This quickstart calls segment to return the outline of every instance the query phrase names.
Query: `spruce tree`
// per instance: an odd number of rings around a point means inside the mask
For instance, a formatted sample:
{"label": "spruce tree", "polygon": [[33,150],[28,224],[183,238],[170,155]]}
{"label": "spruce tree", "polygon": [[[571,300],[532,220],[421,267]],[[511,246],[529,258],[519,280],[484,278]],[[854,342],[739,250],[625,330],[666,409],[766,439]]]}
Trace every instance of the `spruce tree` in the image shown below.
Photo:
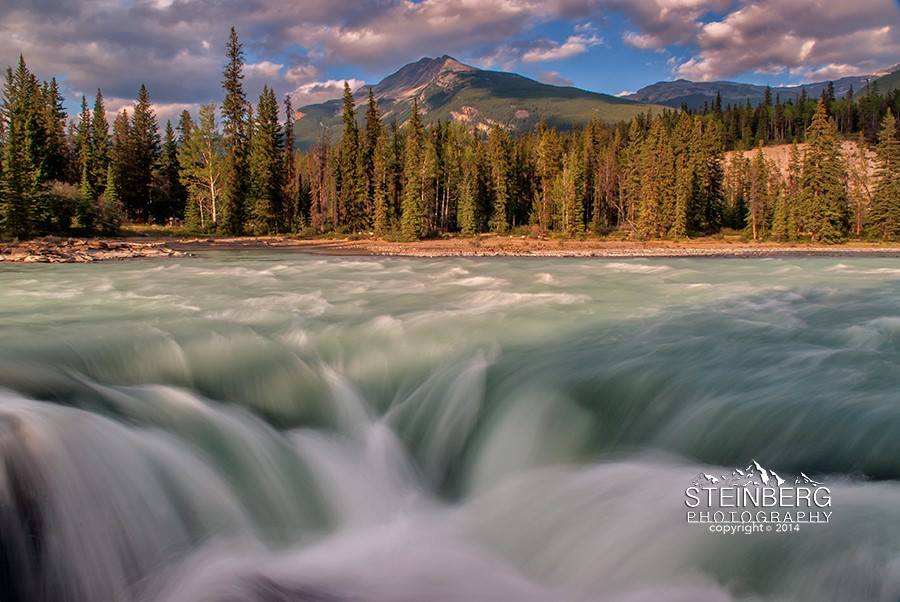
{"label": "spruce tree", "polygon": [[773,239],[782,242],[788,240],[790,236],[789,221],[789,212],[784,187],[777,178],[774,193],[774,207],[770,234]]}
{"label": "spruce tree", "polygon": [[77,168],[80,179],[87,169],[89,176],[93,174],[93,148],[92,139],[91,116],[86,97],[82,95],[81,109],[76,132],[77,160]]}
{"label": "spruce tree", "polygon": [[249,165],[250,171],[250,187],[249,194],[252,231],[257,234],[271,234],[278,231],[281,213],[283,153],[282,144],[282,134],[279,119],[277,102],[274,92],[265,85],[258,106],[252,139]]}
{"label": "spruce tree", "polygon": [[105,189],[100,197],[99,209],[95,218],[97,231],[105,235],[115,235],[118,231],[121,224],[122,216],[124,211],[118,191],[115,175],[115,171],[110,164],[107,168],[107,177],[104,186]]}
{"label": "spruce tree", "polygon": [[496,125],[491,128],[488,139],[488,150],[490,158],[490,169],[493,198],[493,208],[490,220],[490,230],[496,233],[506,233],[509,228],[509,210],[510,196],[509,192],[510,184],[510,170],[508,144],[508,136],[504,130]]}
{"label": "spruce tree", "polygon": [[401,235],[408,240],[420,239],[426,232],[424,210],[424,163],[422,154],[425,143],[425,133],[419,114],[417,100],[414,98],[412,113],[406,128],[407,132],[403,173],[405,178],[403,190],[401,213]]}
{"label": "spruce tree", "polygon": [[240,235],[243,231],[245,216],[245,197],[248,187],[247,164],[249,129],[247,110],[247,102],[243,87],[243,79],[244,53],[235,28],[232,26],[226,48],[226,52],[228,61],[224,70],[222,84],[226,94],[221,107],[222,123],[222,138],[226,161],[222,208],[224,215],[223,220],[213,220],[220,224],[223,232],[230,235]]}
{"label": "spruce tree", "polygon": [[621,153],[622,177],[621,175],[619,206],[619,219],[633,231],[637,229],[638,209],[640,201],[644,167],[643,158],[645,139],[645,132],[639,120],[635,116],[630,123],[627,138],[627,142]]}
{"label": "spruce tree", "polygon": [[695,153],[700,152],[699,141],[694,138],[695,131],[693,120],[687,112],[682,112],[672,133],[675,173],[675,195],[672,214],[670,218],[670,224],[669,235],[675,238],[685,238],[688,234],[688,227],[689,215],[695,204],[695,194],[697,186],[697,179],[695,159]]}
{"label": "spruce tree", "polygon": [[558,175],[562,167],[562,150],[557,132],[541,123],[539,127],[536,163],[536,173],[539,183],[538,203],[532,210],[531,222],[537,225],[543,231],[550,229],[553,213],[554,190]]}
{"label": "spruce tree", "polygon": [[383,138],[383,129],[379,107],[374,95],[373,89],[369,86],[366,118],[365,141],[362,149],[363,163],[363,176],[365,183],[366,202],[364,209],[366,215],[371,215],[374,207],[376,187],[375,162],[379,143]]}
{"label": "spruce tree", "polygon": [[43,107],[42,118],[44,122],[43,128],[46,134],[46,178],[51,181],[66,181],[68,170],[65,125],[67,117],[63,104],[64,99],[59,91],[57,80],[53,77],[43,90]]}
{"label": "spruce tree", "polygon": [[896,135],[896,119],[892,113],[888,112],[882,121],[877,148],[877,162],[876,183],[872,199],[872,206],[869,220],[873,229],[882,239],[895,239],[900,232],[900,142]]}
{"label": "spruce tree", "polygon": [[799,208],[801,201],[801,186],[802,178],[803,156],[795,140],[791,146],[786,177],[784,194],[785,198],[787,239],[794,240],[798,238],[801,218]]}
{"label": "spruce tree", "polygon": [[561,230],[570,236],[578,234],[584,231],[583,212],[583,174],[582,155],[574,146],[566,156],[560,178],[561,212]]}
{"label": "spruce tree", "polygon": [[340,222],[354,232],[358,232],[367,228],[368,222],[365,211],[366,199],[366,185],[363,172],[363,159],[359,137],[359,129],[356,124],[355,103],[349,84],[345,81],[342,104],[342,119],[343,125],[342,136],[338,152],[338,169],[336,175],[336,182],[338,190],[339,218]]}
{"label": "spruce tree", "polygon": [[750,194],[747,221],[754,241],[760,240],[766,236],[766,221],[768,210],[770,204],[769,189],[770,170],[761,143],[760,143],[751,165],[750,188]]}
{"label": "spruce tree", "polygon": [[722,227],[725,215],[724,198],[724,177],[722,143],[722,128],[720,123],[716,121],[703,123],[698,120],[697,126],[701,129],[699,145],[700,149],[697,157],[698,183],[698,203],[689,221],[696,229],[708,232],[717,231]]}
{"label": "spruce tree", "polygon": [[91,164],[89,169],[94,189],[99,193],[103,190],[106,184],[109,158],[109,129],[102,91],[98,88],[92,113],[90,141],[91,147]]}
{"label": "spruce tree", "polygon": [[871,204],[872,188],[870,182],[868,148],[864,135],[860,133],[856,146],[848,158],[848,195],[853,222],[853,234],[857,237],[861,237]]}
{"label": "spruce tree", "polygon": [[286,95],[284,101],[284,114],[285,120],[283,128],[284,137],[283,164],[281,180],[283,189],[281,206],[283,216],[281,220],[285,230],[291,232],[298,232],[304,225],[304,217],[301,205],[301,179],[295,161],[294,112],[290,95]]}
{"label": "spruce tree", "polygon": [[622,213],[622,208],[619,202],[621,197],[618,193],[621,182],[621,164],[620,157],[623,143],[622,132],[620,128],[616,128],[612,138],[602,152],[598,160],[597,172],[595,180],[595,192],[592,199],[593,207],[590,228],[593,233],[599,234],[617,218],[616,212]]}
{"label": "spruce tree", "polygon": [[644,238],[662,238],[671,225],[670,217],[673,213],[668,210],[667,204],[673,202],[675,195],[675,180],[673,151],[663,117],[656,117],[644,142],[641,157],[641,171],[640,204],[638,214],[638,234]]}
{"label": "spruce tree", "polygon": [[477,234],[479,226],[478,205],[478,166],[474,146],[467,146],[463,154],[462,177],[458,208],[457,222],[462,233],[468,235]]}
{"label": "spruce tree", "polygon": [[806,134],[807,145],[803,163],[801,186],[802,226],[816,242],[832,243],[841,241],[845,233],[847,208],[846,173],[835,124],[829,119],[824,103],[820,101]]}
{"label": "spruce tree", "polygon": [[8,69],[4,93],[3,115],[5,120],[5,138],[3,147],[2,180],[0,187],[0,230],[9,236],[22,237],[29,235],[31,231],[31,205],[33,196],[34,167],[31,161],[27,128],[28,114],[27,88],[30,75],[25,66],[24,60],[21,56],[16,70]]}
{"label": "spruce tree", "polygon": [[133,187],[131,180],[134,173],[133,164],[131,122],[127,109],[123,109],[114,119],[109,156],[109,166],[113,171],[117,189],[117,195],[127,215],[128,209],[128,200],[126,191],[131,191]]}
{"label": "spruce tree", "polygon": [[125,204],[134,218],[147,222],[161,218],[153,200],[153,174],[160,152],[160,137],[157,119],[153,109],[148,89],[142,84],[139,90],[131,120],[129,149],[132,156],[127,168],[129,174],[126,180],[129,189],[124,188],[123,184],[119,184],[119,190]]}
{"label": "spruce tree", "polygon": [[158,217],[163,219],[178,218],[183,218],[186,199],[186,192],[180,181],[179,175],[178,148],[174,129],[170,121],[167,121],[156,172],[155,197]]}
{"label": "spruce tree", "polygon": [[382,134],[379,138],[374,157],[372,190],[373,198],[373,231],[376,237],[383,237],[392,230],[392,218],[389,203],[389,189],[388,185],[389,175],[389,147],[387,135]]}
{"label": "spruce tree", "polygon": [[98,194],[93,184],[93,178],[87,163],[82,167],[82,175],[79,190],[79,204],[76,210],[76,217],[80,228],[89,230],[94,227]]}

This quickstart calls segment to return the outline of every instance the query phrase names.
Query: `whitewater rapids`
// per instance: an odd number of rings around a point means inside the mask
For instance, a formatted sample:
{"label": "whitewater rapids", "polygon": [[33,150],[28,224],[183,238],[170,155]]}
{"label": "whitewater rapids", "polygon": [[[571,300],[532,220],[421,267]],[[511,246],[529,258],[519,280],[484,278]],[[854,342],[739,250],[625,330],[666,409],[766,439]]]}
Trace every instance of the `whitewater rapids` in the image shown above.
{"label": "whitewater rapids", "polygon": [[[865,258],[589,260],[327,258],[293,253],[225,252],[188,259],[97,265],[25,265],[0,268],[0,598],[10,601],[67,602],[411,602],[890,601],[900,598],[900,272],[896,259]],[[753,459],[787,475],[805,472],[828,484],[834,501],[832,523],[789,534],[717,535],[685,522],[685,489],[698,473],[729,471]]]}

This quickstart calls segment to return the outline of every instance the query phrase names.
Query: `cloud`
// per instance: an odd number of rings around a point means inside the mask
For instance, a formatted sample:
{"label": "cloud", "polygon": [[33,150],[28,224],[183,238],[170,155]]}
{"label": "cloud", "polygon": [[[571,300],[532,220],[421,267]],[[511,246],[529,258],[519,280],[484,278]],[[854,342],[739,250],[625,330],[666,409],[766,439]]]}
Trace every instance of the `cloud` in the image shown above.
{"label": "cloud", "polygon": [[574,35],[568,37],[564,43],[560,44],[555,42],[549,41],[540,44],[536,47],[525,52],[522,56],[523,62],[535,62],[561,60],[585,53],[591,47],[602,44],[603,39],[596,35]]}
{"label": "cloud", "polygon": [[542,82],[545,83],[558,86],[572,86],[574,82],[571,80],[564,77],[557,71],[543,71],[538,74],[537,79]]}
{"label": "cloud", "polygon": [[[200,103],[153,103],[152,108],[157,117],[161,136],[164,131],[166,122],[171,120],[173,127],[177,127],[178,121],[181,114],[185,110],[195,116],[199,113]],[[127,110],[129,115],[133,115],[134,105],[134,99],[112,97],[104,99],[106,110],[107,119],[111,127],[116,117],[123,109]]]}
{"label": "cloud", "polygon": [[711,80],[751,71],[767,74],[789,73],[805,79],[830,78],[851,74],[870,73],[887,64],[895,62],[900,53],[900,13],[892,0],[858,0],[854,3],[826,2],[819,0],[760,0],[742,6],[719,19],[702,24],[696,38],[697,54],[676,67],[676,75],[690,79]]}
{"label": "cloud", "polygon": [[[328,80],[306,83],[296,88],[291,95],[294,105],[300,107],[311,104],[315,104],[342,97],[344,86],[344,80]],[[355,91],[366,84],[363,80],[351,79],[347,81],[352,91]]]}
{"label": "cloud", "polygon": [[40,77],[59,76],[71,97],[102,87],[109,97],[129,98],[146,82],[156,102],[194,104],[219,99],[225,40],[230,25],[236,24],[248,55],[247,97],[255,98],[264,82],[272,84],[280,94],[320,79],[332,66],[352,64],[364,68],[391,68],[428,54],[461,53],[478,55],[527,33],[538,24],[561,19],[583,23],[597,12],[600,0],[361,0],[350,2],[328,0],[88,0],[5,0],[0,15],[0,64],[13,64],[21,51]]}
{"label": "cloud", "polygon": [[604,7],[623,13],[638,31],[626,31],[622,40],[627,44],[640,49],[659,49],[672,44],[693,44],[701,27],[701,19],[709,13],[725,11],[733,5],[736,0],[603,0]]}
{"label": "cloud", "polygon": [[[454,54],[477,58],[476,64],[514,70],[523,64],[566,60],[602,43],[599,31],[611,11],[623,14],[629,23],[622,41],[635,48],[656,51],[678,45],[679,62],[671,67],[673,74],[694,79],[715,79],[745,72],[791,74],[797,78],[835,77],[841,74],[870,72],[896,62],[900,52],[900,14],[894,0],[857,0],[851,3],[823,0],[358,0],[348,3],[329,0],[4,0],[0,16],[0,65],[13,64],[21,51],[40,77],[58,76],[69,98],[92,95],[99,86],[109,98],[131,99],[145,82],[158,106],[192,106],[222,99],[221,77],[228,26],[236,24],[249,57],[245,82],[248,98],[255,101],[263,84],[273,85],[278,95],[288,93],[320,99],[335,68],[390,69],[426,55]],[[563,40],[536,38],[540,24],[569,22],[574,30]]]}

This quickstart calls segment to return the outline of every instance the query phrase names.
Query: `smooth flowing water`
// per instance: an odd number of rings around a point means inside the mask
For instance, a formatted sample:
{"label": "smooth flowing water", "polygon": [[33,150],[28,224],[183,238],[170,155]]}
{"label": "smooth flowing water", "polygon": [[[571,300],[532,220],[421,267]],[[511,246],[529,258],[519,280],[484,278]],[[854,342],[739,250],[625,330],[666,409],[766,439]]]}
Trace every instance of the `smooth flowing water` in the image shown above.
{"label": "smooth flowing water", "polygon": [[[0,267],[0,599],[15,601],[323,601],[327,602],[556,601],[898,600],[900,585],[900,263],[891,259],[667,260],[389,259],[233,252],[188,259],[96,265]],[[684,490],[699,472],[722,473],[753,459],[786,475],[804,472],[828,483],[833,495],[833,520],[789,534],[717,535],[685,522]]]}

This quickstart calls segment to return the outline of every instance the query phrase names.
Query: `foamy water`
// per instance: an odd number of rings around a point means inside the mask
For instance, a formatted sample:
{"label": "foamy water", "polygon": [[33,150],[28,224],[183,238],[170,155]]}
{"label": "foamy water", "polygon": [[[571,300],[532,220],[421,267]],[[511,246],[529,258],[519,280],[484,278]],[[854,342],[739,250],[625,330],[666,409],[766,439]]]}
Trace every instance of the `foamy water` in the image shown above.
{"label": "foamy water", "polygon": [[[639,260],[479,259],[444,260],[329,258],[286,253],[234,252],[189,259],[93,265],[3,267],[0,276],[0,595],[4,600],[131,601],[657,601],[897,600],[900,595],[900,308],[900,271],[891,259]],[[699,472],[723,473],[752,459],[789,476],[803,471],[829,484],[834,500],[834,521],[796,533],[722,537],[685,523],[684,489]]]}

